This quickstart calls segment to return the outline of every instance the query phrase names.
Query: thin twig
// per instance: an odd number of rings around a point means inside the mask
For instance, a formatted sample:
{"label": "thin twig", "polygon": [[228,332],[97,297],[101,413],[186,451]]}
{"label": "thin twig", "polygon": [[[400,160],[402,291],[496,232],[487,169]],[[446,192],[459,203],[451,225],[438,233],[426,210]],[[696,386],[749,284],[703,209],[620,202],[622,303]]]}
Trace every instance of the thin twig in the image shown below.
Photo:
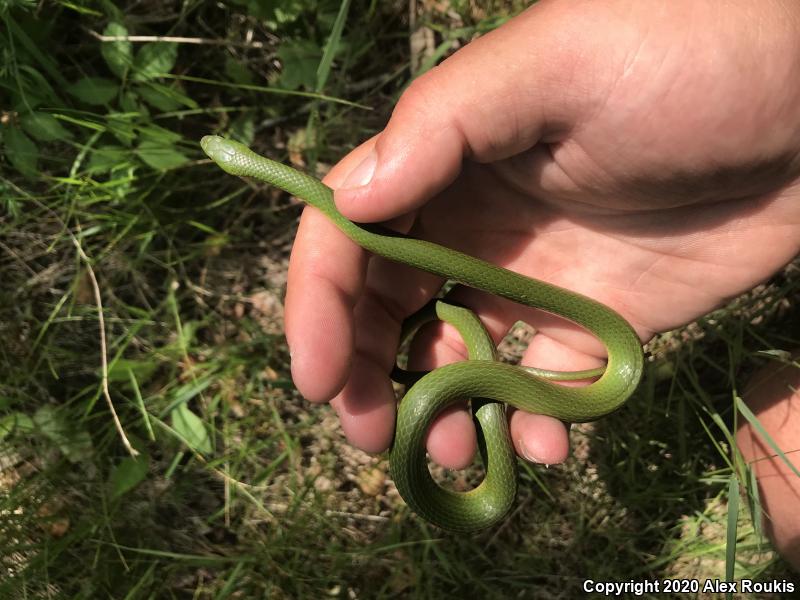
{"label": "thin twig", "polygon": [[100,289],[96,276],[92,268],[90,259],[85,253],[78,239],[70,231],[70,236],[79,254],[85,265],[91,281],[98,312],[98,319],[100,335],[101,357],[101,383],[102,391],[112,415],[113,421],[125,448],[133,458],[140,454],[131,444],[125,433],[113,403],[108,384],[108,372],[107,349],[104,314]]}
{"label": "thin twig", "polygon": [[379,515],[366,514],[332,510],[325,510],[325,516],[337,516],[356,519],[377,522],[386,522],[390,520],[390,517]]}
{"label": "thin twig", "polygon": [[[91,265],[91,261],[84,251],[79,240],[55,211],[35,198],[31,198],[34,204],[53,216],[70,238],[86,268],[91,280],[96,304],[98,311],[98,320],[100,332],[101,356],[101,385],[103,393],[109,407],[116,428],[124,446],[133,458],[140,454],[131,444],[125,433],[112,401],[108,385],[108,372],[107,349],[104,314],[102,300],[99,285]],[[74,177],[77,169],[74,164],[69,176]]]}
{"label": "thin twig", "polygon": [[[391,520],[391,516],[377,515],[325,509],[322,514],[331,517],[341,517],[376,522],[387,522]],[[290,505],[280,502],[273,502],[268,505],[269,510],[278,514],[286,514],[290,509]],[[306,504],[306,508],[311,508],[311,504]]]}
{"label": "thin twig", "polygon": [[168,42],[185,44],[230,46],[260,49],[265,47],[265,43],[258,41],[239,42],[227,40],[209,38],[170,36],[140,35],[130,35],[120,36],[104,35],[90,29],[85,29],[89,34],[95,38],[103,42],[127,41],[130,42]]}

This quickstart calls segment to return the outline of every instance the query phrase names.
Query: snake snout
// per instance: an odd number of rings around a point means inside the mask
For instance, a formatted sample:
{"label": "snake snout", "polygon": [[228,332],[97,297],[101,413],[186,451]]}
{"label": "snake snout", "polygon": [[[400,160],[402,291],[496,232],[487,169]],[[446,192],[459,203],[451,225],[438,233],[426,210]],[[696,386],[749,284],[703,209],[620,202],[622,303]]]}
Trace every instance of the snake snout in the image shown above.
{"label": "snake snout", "polygon": [[212,154],[216,153],[220,142],[222,138],[220,136],[212,135],[207,135],[202,137],[200,144],[205,153],[211,158],[213,158]]}
{"label": "snake snout", "polygon": [[205,153],[215,162],[226,171],[230,172],[228,166],[233,160],[235,153],[235,149],[228,140],[216,135],[207,135],[201,139],[200,144]]}

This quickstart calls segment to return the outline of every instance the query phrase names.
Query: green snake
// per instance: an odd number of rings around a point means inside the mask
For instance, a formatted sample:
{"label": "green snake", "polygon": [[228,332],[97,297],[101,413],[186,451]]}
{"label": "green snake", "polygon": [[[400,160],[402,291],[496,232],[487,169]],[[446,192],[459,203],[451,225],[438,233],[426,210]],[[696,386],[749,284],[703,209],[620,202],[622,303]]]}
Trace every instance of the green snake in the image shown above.
{"label": "green snake", "polygon": [[[446,530],[467,532],[489,527],[505,517],[513,505],[517,489],[516,463],[503,404],[570,422],[591,421],[620,407],[636,389],[644,368],[641,342],[631,326],[615,311],[582,295],[516,273],[479,259],[430,242],[351,222],[336,209],[332,190],[317,179],[259,155],[242,144],[216,136],[205,136],[200,143],[208,156],[224,170],[232,175],[252,177],[284,190],[325,214],[345,235],[370,253],[432,273],[445,279],[563,317],[587,329],[604,343],[609,358],[604,369],[571,373],[550,372],[498,362],[494,343],[478,317],[467,309],[438,299],[409,320],[403,331],[410,334],[424,321],[439,317],[457,328],[467,348],[469,359],[437,368],[421,377],[406,373],[406,378],[416,380],[399,403],[394,440],[390,452],[390,472],[403,499],[416,513]],[[457,492],[438,486],[429,472],[425,447],[426,432],[434,418],[447,406],[471,397],[472,410],[479,427],[479,445],[486,473],[482,483],[468,492]],[[600,375],[599,379],[584,387],[563,386],[549,380],[577,379]]]}

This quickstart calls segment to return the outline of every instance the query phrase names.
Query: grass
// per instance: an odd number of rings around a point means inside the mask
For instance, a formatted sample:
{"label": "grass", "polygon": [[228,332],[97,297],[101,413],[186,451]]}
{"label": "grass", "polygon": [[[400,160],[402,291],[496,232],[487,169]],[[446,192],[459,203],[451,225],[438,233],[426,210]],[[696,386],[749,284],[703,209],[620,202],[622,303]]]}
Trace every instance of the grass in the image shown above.
{"label": "grass", "polygon": [[[0,338],[0,598],[212,598],[575,597],[584,581],[708,577],[792,578],[749,518],[755,488],[733,445],[738,390],[756,366],[797,345],[798,269],[790,266],[772,281],[683,330],[663,335],[652,344],[645,384],[625,409],[595,424],[573,429],[575,456],[562,466],[544,469],[523,465],[518,510],[499,528],[472,536],[445,535],[405,510],[389,480],[385,456],[368,456],[344,444],[331,410],[307,405],[292,387],[281,324],[287,258],[300,208],[280,193],[226,176],[205,160],[196,142],[208,132],[229,134],[276,158],[319,173],[381,126],[413,73],[421,72],[477,35],[497,26],[524,3],[456,1],[422,4],[415,16],[415,53],[410,53],[407,2],[331,1],[132,3],[48,1],[42,4],[0,1],[2,64],[0,74],[4,159],[0,166]],[[135,454],[127,451],[104,394],[102,356],[107,356],[108,395]],[[193,38],[194,42],[127,41],[127,35]]]}

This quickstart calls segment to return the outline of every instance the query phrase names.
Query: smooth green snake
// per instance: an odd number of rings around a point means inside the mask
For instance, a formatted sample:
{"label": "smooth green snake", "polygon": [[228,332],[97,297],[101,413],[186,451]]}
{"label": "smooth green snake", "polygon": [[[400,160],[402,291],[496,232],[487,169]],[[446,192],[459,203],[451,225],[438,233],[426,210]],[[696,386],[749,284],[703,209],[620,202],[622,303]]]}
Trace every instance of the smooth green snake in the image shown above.
{"label": "smooth green snake", "polygon": [[[451,249],[429,242],[353,223],[336,210],[331,189],[315,178],[258,155],[242,144],[216,136],[205,136],[200,143],[208,156],[229,174],[252,177],[275,186],[323,212],[345,235],[370,253],[435,274],[449,280],[563,317],[587,329],[604,343],[609,357],[605,369],[572,373],[551,372],[498,362],[494,343],[478,317],[471,310],[442,301],[435,301],[411,318],[404,330],[410,335],[422,322],[439,317],[457,328],[468,350],[469,359],[435,369],[416,380],[399,403],[394,440],[390,452],[390,471],[400,494],[413,510],[438,526],[452,531],[472,531],[494,525],[509,512],[516,494],[516,464],[503,403],[530,412],[548,415],[568,422],[591,421],[620,407],[636,389],[643,370],[642,344],[632,328],[617,312],[584,296],[511,271]],[[485,478],[473,491],[457,492],[442,488],[431,477],[426,460],[425,435],[433,419],[448,405],[471,397],[473,413],[480,426],[479,445],[486,470]],[[584,387],[564,387],[549,380],[579,379],[602,373],[598,380]]]}

